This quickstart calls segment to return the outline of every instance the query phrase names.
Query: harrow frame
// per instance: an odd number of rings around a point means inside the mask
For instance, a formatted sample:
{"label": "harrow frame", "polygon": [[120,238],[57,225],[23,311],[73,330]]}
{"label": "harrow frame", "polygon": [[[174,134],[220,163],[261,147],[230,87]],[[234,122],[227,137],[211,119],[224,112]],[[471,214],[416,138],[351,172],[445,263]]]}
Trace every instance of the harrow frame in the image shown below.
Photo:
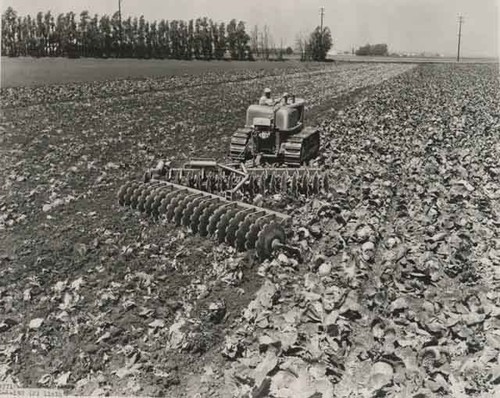
{"label": "harrow frame", "polygon": [[[318,193],[322,190],[328,190],[328,177],[319,168],[307,167],[296,168],[258,167],[247,168],[244,163],[237,163],[223,164],[211,159],[197,159],[186,162],[182,167],[170,167],[170,163],[160,161],[155,168],[147,171],[144,175],[145,182],[155,179],[160,179],[191,187],[208,192],[217,192],[222,194],[229,200],[236,200],[244,188],[251,198],[256,193],[264,194],[287,193],[296,196],[303,194],[307,196]],[[210,179],[213,183],[209,183]]]}

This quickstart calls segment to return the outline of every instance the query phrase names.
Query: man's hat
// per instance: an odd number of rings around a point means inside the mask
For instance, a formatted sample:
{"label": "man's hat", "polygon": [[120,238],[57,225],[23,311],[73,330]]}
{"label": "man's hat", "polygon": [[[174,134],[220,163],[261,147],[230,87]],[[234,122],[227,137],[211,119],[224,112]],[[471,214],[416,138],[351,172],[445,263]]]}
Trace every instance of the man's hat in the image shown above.
{"label": "man's hat", "polygon": [[264,91],[264,93],[271,93],[271,89],[269,88],[265,88]]}

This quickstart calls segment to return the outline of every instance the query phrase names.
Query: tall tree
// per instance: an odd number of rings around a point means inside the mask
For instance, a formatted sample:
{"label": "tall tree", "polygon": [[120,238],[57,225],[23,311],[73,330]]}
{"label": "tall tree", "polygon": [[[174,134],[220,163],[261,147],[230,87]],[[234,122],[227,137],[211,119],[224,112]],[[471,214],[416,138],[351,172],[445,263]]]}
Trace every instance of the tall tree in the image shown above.
{"label": "tall tree", "polygon": [[68,12],[65,17],[65,28],[67,41],[66,42],[65,54],[70,57],[78,57],[79,55],[77,51],[77,25],[75,19],[75,13],[71,12]]}
{"label": "tall tree", "polygon": [[235,19],[232,19],[227,26],[227,40],[228,48],[231,58],[231,59],[235,60],[238,59],[238,48],[237,27],[237,23]]}
{"label": "tall tree", "polygon": [[88,11],[82,11],[80,14],[80,19],[78,27],[79,35],[78,33],[79,39],[78,38],[79,46],[79,51],[81,55],[85,57],[88,56],[89,48],[90,47],[89,42],[89,37],[88,33],[90,21],[90,16]]}
{"label": "tall tree", "polygon": [[16,40],[16,36],[17,14],[12,7],[8,7],[4,14],[4,17],[2,21],[2,45],[5,45],[5,53],[9,56],[17,56]]}
{"label": "tall tree", "polygon": [[23,22],[25,41],[25,49],[24,51],[26,56],[31,56],[35,55],[37,46],[36,39],[36,33],[35,28],[36,28],[35,24],[30,15],[23,18]]}
{"label": "tall tree", "polygon": [[152,40],[150,28],[150,23],[146,21],[144,25],[144,31],[145,45],[144,58],[148,59],[151,58],[152,46]]}
{"label": "tall tree", "polygon": [[161,20],[158,26],[159,44],[159,57],[162,58],[169,58],[170,56],[169,33],[169,25],[168,21],[162,20]]}
{"label": "tall tree", "polygon": [[265,25],[261,33],[260,34],[260,46],[259,44],[261,54],[262,56],[265,60],[269,60],[270,56],[270,43],[272,40],[269,30],[269,26]]}
{"label": "tall tree", "polygon": [[109,16],[105,15],[100,18],[99,25],[100,36],[101,46],[100,45],[101,51],[101,57],[107,58],[111,56],[112,50],[112,40],[113,42],[111,23]]}
{"label": "tall tree", "polygon": [[187,56],[186,59],[192,59],[194,50],[195,36],[194,20],[190,19],[188,25],[188,30],[187,34],[188,34],[187,44],[187,48],[186,52]]}
{"label": "tall tree", "polygon": [[195,59],[201,59],[202,55],[202,44],[201,23],[201,18],[197,18],[195,21],[194,25],[193,42],[193,55]]}
{"label": "tall tree", "polygon": [[132,33],[131,37],[132,55],[135,59],[139,57],[138,52],[139,54],[139,21],[137,17],[134,17],[132,23]]}
{"label": "tall tree", "polygon": [[251,52],[248,43],[250,39],[249,35],[245,32],[245,25],[243,21],[239,21],[236,30],[236,39],[237,55],[239,60],[251,59]]}
{"label": "tall tree", "polygon": [[54,56],[56,42],[55,39],[55,24],[54,17],[49,10],[44,16],[44,21],[45,29],[47,33],[47,43],[43,56]]}
{"label": "tall tree", "polygon": [[178,20],[178,59],[190,59],[190,53],[189,55],[187,50],[188,43],[187,45],[188,39],[188,32],[186,23],[184,21],[180,20],[179,22]]}
{"label": "tall tree", "polygon": [[201,49],[204,60],[208,60],[212,59],[213,44],[212,43],[212,37],[210,29],[210,23],[206,17],[201,20]]}
{"label": "tall tree", "polygon": [[225,49],[225,28],[223,23],[220,24],[214,23],[211,28],[212,30],[212,34],[214,45],[214,55],[215,59],[220,60],[224,57]]}
{"label": "tall tree", "polygon": [[169,33],[170,42],[171,46],[171,55],[173,59],[180,59],[180,47],[179,30],[178,21],[174,20],[170,22]]}
{"label": "tall tree", "polygon": [[330,30],[326,26],[322,32],[320,27],[317,27],[311,34],[308,42],[312,60],[317,61],[324,61],[328,52],[332,48],[333,43]]}
{"label": "tall tree", "polygon": [[132,23],[132,18],[128,17],[127,19],[123,20],[122,25],[122,31],[123,41],[121,47],[121,57],[133,57],[133,47],[134,37]]}
{"label": "tall tree", "polygon": [[32,32],[32,23],[31,16],[23,16],[21,25],[22,39],[23,46],[22,47],[22,54],[25,56],[31,55],[33,44],[32,39],[33,41]]}
{"label": "tall tree", "polygon": [[145,19],[143,15],[141,15],[139,19],[137,35],[137,39],[136,56],[139,58],[145,58],[146,54],[146,23]]}
{"label": "tall tree", "polygon": [[120,24],[120,14],[117,10],[113,15],[110,21],[111,29],[111,41],[110,48],[111,46],[110,52],[111,56],[116,57],[121,56],[121,41],[120,43],[122,30],[122,24]]}
{"label": "tall tree", "polygon": [[64,50],[66,47],[67,40],[65,22],[65,18],[64,14],[60,13],[56,18],[54,35],[55,41],[55,54],[58,56],[64,56]]}
{"label": "tall tree", "polygon": [[251,33],[250,38],[250,47],[252,52],[255,56],[260,57],[259,46],[259,32],[258,27],[259,26],[255,25]]}
{"label": "tall tree", "polygon": [[8,36],[8,25],[5,13],[3,13],[1,19],[1,36],[2,34],[1,47],[2,55],[9,55]]}
{"label": "tall tree", "polygon": [[112,16],[95,14],[92,18],[88,11],[82,11],[78,16],[71,12],[54,16],[50,12],[23,16],[17,14],[11,6],[2,15],[2,34],[1,49],[3,54],[11,56],[25,55],[36,56],[132,57],[145,58],[207,59],[223,59],[227,50],[235,60],[251,59],[253,53],[258,54],[259,50],[257,41],[258,31],[256,26],[252,38],[246,33],[244,22],[233,20],[226,24],[213,21],[205,17],[187,21],[146,21],[144,16],[124,19],[116,11]]}
{"label": "tall tree", "polygon": [[48,43],[48,27],[45,20],[44,21],[44,16],[42,12],[38,12],[36,16],[36,31],[37,53],[38,56],[42,57],[47,55],[46,51]]}
{"label": "tall tree", "polygon": [[89,21],[88,34],[89,52],[92,57],[102,57],[102,41],[99,29],[99,18],[96,13],[93,18]]}
{"label": "tall tree", "polygon": [[150,53],[152,58],[159,58],[159,46],[158,41],[159,43],[158,31],[157,22],[155,21],[150,24],[150,41],[151,49]]}
{"label": "tall tree", "polygon": [[301,33],[297,35],[296,40],[296,47],[301,56],[300,60],[303,61],[308,61],[310,60],[308,50],[309,46],[307,40],[304,35],[305,34]]}

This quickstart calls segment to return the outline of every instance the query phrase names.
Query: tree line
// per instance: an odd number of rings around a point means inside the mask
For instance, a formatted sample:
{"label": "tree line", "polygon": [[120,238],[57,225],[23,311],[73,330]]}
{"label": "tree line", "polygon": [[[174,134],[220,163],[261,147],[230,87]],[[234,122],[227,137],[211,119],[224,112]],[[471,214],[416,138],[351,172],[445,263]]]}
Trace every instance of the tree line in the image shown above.
{"label": "tree line", "polygon": [[389,54],[388,48],[387,44],[375,44],[373,45],[367,44],[364,46],[359,47],[355,52],[356,55],[361,56],[388,56]]}
{"label": "tree line", "polygon": [[325,26],[322,30],[319,26],[307,37],[300,35],[297,38],[297,46],[300,53],[302,61],[325,61],[327,57],[328,52],[331,48],[333,44],[333,41],[330,29]]}
{"label": "tree line", "polygon": [[[325,61],[328,53],[333,44],[333,41],[330,29],[327,26],[322,29],[318,26],[307,36],[299,34],[296,39],[296,49],[300,55],[301,61]],[[260,31],[258,26],[254,27],[250,34],[250,46],[253,55],[257,58],[268,60],[272,58],[279,60],[283,60],[285,56],[293,54],[294,50],[290,47],[284,48],[282,41],[278,48],[271,34],[267,25]]]}
{"label": "tree line", "polygon": [[228,24],[215,22],[205,17],[187,21],[177,20],[163,20],[151,22],[145,20],[144,16],[122,19],[117,11],[113,16],[90,15],[88,11],[81,12],[79,16],[72,12],[55,16],[49,11],[45,13],[39,12],[34,18],[29,15],[19,16],[13,8],[9,7],[2,15],[2,55],[13,56],[56,57],[89,57],[106,58],[110,57],[137,58],[156,58],[218,60],[223,59],[228,54],[232,60],[253,60],[253,54],[249,43],[250,37],[246,32],[244,22],[233,19]]}

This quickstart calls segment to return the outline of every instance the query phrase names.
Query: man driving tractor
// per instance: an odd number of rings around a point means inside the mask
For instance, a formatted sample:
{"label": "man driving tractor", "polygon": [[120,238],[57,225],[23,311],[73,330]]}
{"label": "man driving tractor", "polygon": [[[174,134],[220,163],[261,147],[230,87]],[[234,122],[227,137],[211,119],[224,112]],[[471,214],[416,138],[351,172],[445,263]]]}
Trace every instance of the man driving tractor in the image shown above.
{"label": "man driving tractor", "polygon": [[269,88],[265,88],[264,91],[264,95],[260,98],[259,103],[259,105],[264,105],[273,106],[274,104],[274,102],[272,98],[271,97],[271,91]]}
{"label": "man driving tractor", "polygon": [[[274,106],[278,104],[283,105],[287,105],[289,102],[290,96],[289,94],[285,92],[282,96],[276,100],[271,99],[271,91],[268,87],[264,89],[264,94],[259,100],[259,105],[261,105]],[[292,102],[294,102],[294,96],[292,96]]]}

